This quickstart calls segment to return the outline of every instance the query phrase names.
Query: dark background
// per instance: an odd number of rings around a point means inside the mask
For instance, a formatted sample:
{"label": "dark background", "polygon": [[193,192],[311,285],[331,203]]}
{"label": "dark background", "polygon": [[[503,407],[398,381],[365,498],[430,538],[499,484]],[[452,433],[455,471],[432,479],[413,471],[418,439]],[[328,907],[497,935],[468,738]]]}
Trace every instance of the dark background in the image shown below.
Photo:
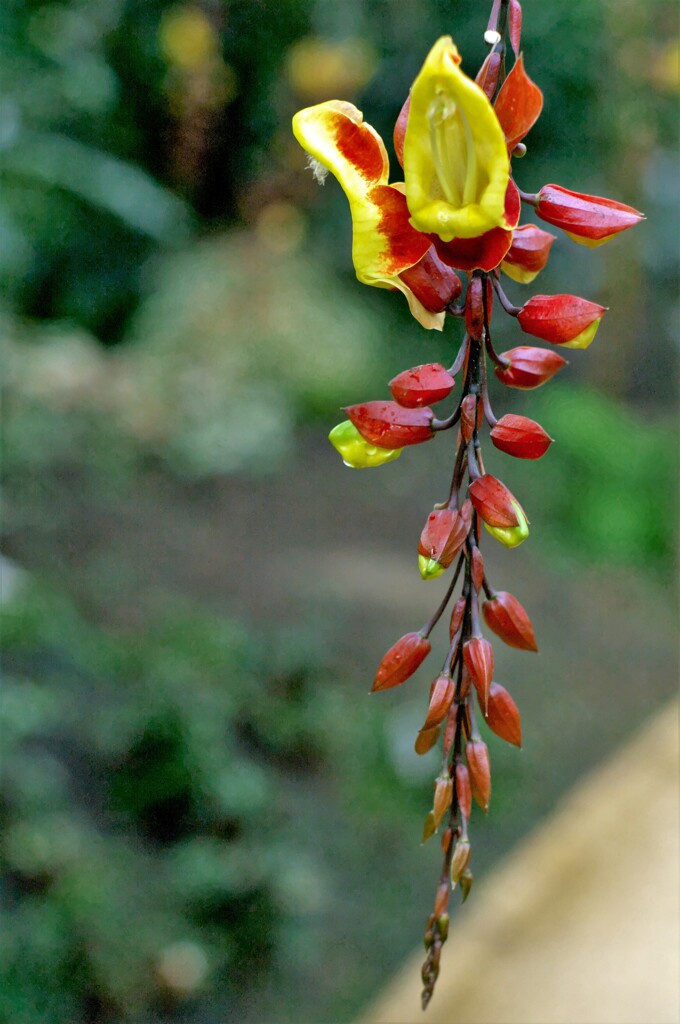
{"label": "dark background", "polygon": [[[427,0],[301,0],[181,3],[82,0],[62,3],[5,2],[0,13],[0,302],[3,405],[3,658],[1,840],[4,863],[0,1019],[19,1024],[350,1021],[418,941],[434,892],[439,850],[418,846],[437,758],[417,759],[411,745],[426,706],[428,673],[393,693],[367,698],[375,665],[398,635],[421,625],[438,599],[440,583],[422,584],[414,568],[415,543],[425,517],[449,480],[448,458],[439,443],[412,450],[377,473],[350,473],[324,439],[345,404],[386,395],[386,381],[408,365],[449,360],[461,336],[458,323],[436,337],[411,320],[402,297],[357,285],[350,262],[351,227],[345,198],[332,178],[319,190],[289,129],[298,107],[334,97],[353,100],[387,140],[410,83],[436,37],[451,32],[472,75],[484,56],[485,5]],[[497,650],[498,671],[523,713],[525,747],[520,754],[491,739],[494,793],[489,819],[473,815],[473,867],[480,887],[490,866],[553,807],[558,795],[631,733],[675,687],[673,588],[676,470],[677,195],[678,24],[675,3],[581,0],[569,4],[526,2],[523,44],[528,71],[545,92],[545,109],[515,174],[525,191],[549,181],[630,202],[649,216],[643,225],[593,252],[560,237],[536,288],[507,285],[515,302],[534,290],[574,292],[611,307],[590,350],[572,353],[559,381],[528,395],[493,390],[496,409],[527,411],[558,441],[536,466],[488,456],[530,513],[533,536],[518,552],[485,545],[492,583],[516,594],[534,617],[541,655]],[[513,324],[497,317],[496,348],[524,343]]]}

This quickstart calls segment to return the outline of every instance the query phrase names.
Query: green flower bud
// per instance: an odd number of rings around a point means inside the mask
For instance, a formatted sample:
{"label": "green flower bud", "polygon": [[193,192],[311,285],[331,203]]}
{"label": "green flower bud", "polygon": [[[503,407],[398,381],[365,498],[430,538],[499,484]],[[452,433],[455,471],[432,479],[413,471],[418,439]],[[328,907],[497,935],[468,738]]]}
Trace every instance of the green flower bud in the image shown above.
{"label": "green flower bud", "polygon": [[420,574],[423,580],[431,580],[437,578],[444,573],[446,567],[435,560],[420,554],[418,556],[418,563]]}
{"label": "green flower bud", "polygon": [[493,527],[484,522],[484,525],[488,532],[498,540],[502,544],[508,548],[512,548],[516,547],[524,541],[529,535],[529,528],[528,521],[519,503],[513,500],[512,503],[519,521],[517,526],[513,527]]}
{"label": "green flower bud", "polygon": [[403,449],[388,449],[369,444],[362,436],[350,420],[345,420],[334,427],[329,434],[329,439],[341,456],[345,465],[351,468],[365,468],[377,466],[394,460],[400,456]]}

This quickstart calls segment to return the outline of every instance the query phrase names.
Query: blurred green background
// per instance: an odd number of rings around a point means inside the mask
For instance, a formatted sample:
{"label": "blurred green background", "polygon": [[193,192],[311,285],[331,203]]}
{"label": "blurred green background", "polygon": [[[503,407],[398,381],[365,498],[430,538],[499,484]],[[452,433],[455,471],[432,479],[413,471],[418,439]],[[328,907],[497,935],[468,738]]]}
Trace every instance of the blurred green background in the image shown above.
{"label": "blurred green background", "polygon": [[[438,441],[372,474],[349,473],[324,440],[342,405],[386,395],[386,380],[410,365],[450,357],[461,338],[457,323],[435,338],[410,319],[402,297],[358,286],[352,274],[347,202],[332,178],[319,190],[288,127],[295,109],[333,96],[355,101],[387,140],[409,86],[434,38],[451,31],[472,74],[481,61],[487,13],[476,0],[269,0],[8,2],[0,9],[0,346],[3,399],[3,496],[2,897],[0,1020],[18,1024],[96,1024],[350,1021],[417,942],[434,892],[439,850],[418,845],[437,764],[413,754],[412,741],[426,705],[428,678],[368,700],[374,666],[398,635],[421,625],[440,596],[439,583],[421,584],[413,560],[421,523],[448,483],[448,458]],[[545,91],[545,110],[516,174],[527,191],[548,181],[630,202],[649,215],[643,226],[593,253],[560,237],[537,290],[581,293],[611,307],[591,350],[573,354],[559,381],[529,396],[494,389],[495,405],[536,417],[558,441],[540,465],[488,459],[520,497],[533,522],[532,540],[518,552],[488,551],[493,585],[517,593],[534,618],[542,655],[497,651],[499,673],[523,711],[526,748],[519,754],[492,740],[494,795],[489,820],[473,820],[474,869],[478,878],[553,806],[558,795],[632,732],[675,687],[673,591],[677,441],[675,424],[678,212],[675,140],[679,42],[675,2],[612,0],[527,3],[523,44],[529,72]],[[524,343],[512,324],[496,316],[496,348]]]}

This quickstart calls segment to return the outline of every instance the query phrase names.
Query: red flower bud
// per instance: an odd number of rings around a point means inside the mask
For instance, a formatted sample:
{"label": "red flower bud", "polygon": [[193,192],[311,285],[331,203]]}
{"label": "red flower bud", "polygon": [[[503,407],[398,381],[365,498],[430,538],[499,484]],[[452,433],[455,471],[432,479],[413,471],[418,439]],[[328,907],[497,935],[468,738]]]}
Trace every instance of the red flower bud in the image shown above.
{"label": "red flower bud", "polygon": [[451,564],[465,542],[471,523],[471,504],[467,501],[460,511],[452,509],[437,509],[430,513],[421,535],[418,547],[419,554],[438,563],[446,568]]}
{"label": "red flower bud", "polygon": [[531,298],[520,311],[517,318],[523,331],[554,344],[560,344],[575,348],[586,348],[592,342],[606,307],[572,295],[561,294],[552,296],[544,295],[537,295]]}
{"label": "red flower bud", "polygon": [[439,736],[440,731],[439,727],[425,729],[421,729],[417,735],[414,746],[415,752],[421,756],[429,752],[436,743]]}
{"label": "red flower bud", "polygon": [[410,289],[426,309],[436,313],[441,312],[459,297],[462,291],[462,283],[454,271],[440,259],[433,244],[418,262],[400,273],[399,277]]}
{"label": "red flower bud", "polygon": [[537,120],[541,112],[543,104],[543,96],[541,91],[527,75],[524,68],[523,56],[520,54],[499,92],[495,106],[496,113],[504,133],[509,151],[513,149],[526,135]]}
{"label": "red flower bud", "polygon": [[[470,280],[466,294],[465,305],[465,312],[466,328],[471,338],[478,340],[482,338],[484,327],[484,287],[482,278],[474,276]],[[491,320],[493,301],[493,291],[491,282],[487,277],[486,282],[486,310],[489,323]]]}
{"label": "red flower bud", "polygon": [[558,185],[548,184],[543,187],[538,194],[537,213],[540,218],[564,230],[575,241],[590,247],[595,247],[602,244],[622,231],[633,226],[644,219],[644,215],[630,206],[602,197],[573,192]]}
{"label": "red flower bud", "polygon": [[505,453],[518,458],[531,459],[537,459],[543,456],[546,452],[553,440],[538,423],[526,417],[513,414],[505,414],[496,424],[490,432],[491,439],[495,447]]}
{"label": "red flower bud", "polygon": [[475,418],[477,430],[482,425],[484,414],[483,403],[477,396],[470,394],[463,399],[461,406],[461,432],[466,445],[470,440],[475,428]]}
{"label": "red flower bud", "polygon": [[461,763],[457,763],[455,771],[456,794],[459,807],[464,818],[469,820],[471,812],[471,801],[472,801],[469,772],[467,766]]}
{"label": "red flower bud", "polygon": [[453,712],[453,706],[447,718],[445,726],[442,747],[442,755],[444,759],[448,758],[449,753],[453,744],[455,737],[457,721],[457,714]]}
{"label": "red flower bud", "polygon": [[515,703],[506,689],[497,682],[492,682],[489,692],[488,708],[485,718],[492,731],[502,739],[521,748],[521,721],[519,712]]}
{"label": "red flower bud", "polygon": [[448,904],[450,892],[448,881],[440,885],[437,890],[434,906],[434,917],[437,918],[441,916],[446,911]]}
{"label": "red flower bud", "polygon": [[396,121],[393,134],[394,149],[399,163],[403,168],[403,158],[404,142],[410,107],[411,98],[409,93],[401,109]]}
{"label": "red flower bud", "polygon": [[452,840],[453,838],[453,831],[450,827],[446,828],[442,834],[441,841],[442,852],[446,856]]}
{"label": "red flower bud", "polygon": [[501,53],[497,50],[492,50],[487,56],[476,77],[475,81],[491,101],[493,98],[498,80],[502,58]]}
{"label": "red flower bud", "polygon": [[450,640],[453,641],[454,636],[458,631],[462,623],[466,607],[467,601],[465,597],[460,597],[454,605],[452,610],[449,629]]}
{"label": "red flower bud", "polygon": [[508,33],[515,56],[517,57],[520,52],[520,48],[522,24],[522,10],[520,0],[510,0]]}
{"label": "red flower bud", "polygon": [[482,586],[484,578],[484,562],[483,557],[479,548],[475,546],[472,550],[471,559],[471,578],[476,591],[479,592]]}
{"label": "red flower bud", "polygon": [[532,624],[525,610],[518,600],[511,593],[500,591],[491,599],[483,604],[482,611],[486,625],[509,646],[521,650],[534,651],[538,650]]}
{"label": "red flower bud", "polygon": [[348,407],[345,410],[349,418],[364,439],[374,446],[391,449],[421,443],[435,437],[431,427],[433,415],[432,410],[427,407],[420,409],[404,409],[395,402],[385,401],[373,401]]}
{"label": "red flower bud", "polygon": [[431,643],[417,632],[412,632],[403,636],[391,647],[382,660],[378,668],[372,688],[372,692],[393,688],[402,683],[414,673],[430,652],[431,648]]}
{"label": "red flower bud", "polygon": [[504,369],[497,366],[495,370],[496,375],[501,382],[508,386],[521,389],[532,389],[540,386],[548,381],[566,364],[566,360],[556,352],[535,347],[525,346],[519,346],[503,353],[501,357],[510,362],[510,366]]}
{"label": "red flower bud", "polygon": [[507,528],[518,526],[520,521],[515,507],[516,501],[508,488],[490,474],[485,474],[470,485],[469,492],[472,503],[480,518],[490,526]]}
{"label": "red flower bud", "polygon": [[430,729],[441,724],[449,711],[454,697],[455,685],[452,677],[443,675],[436,678],[431,688],[430,701],[427,715],[421,731]]}
{"label": "red flower bud", "polygon": [[435,782],[435,789],[433,805],[434,821],[436,830],[438,828],[444,815],[451,804],[452,800],[453,784],[451,779],[448,775],[438,777]]}
{"label": "red flower bud", "polygon": [[390,391],[395,401],[401,406],[408,408],[418,408],[436,403],[447,397],[453,388],[456,381],[440,363],[432,363],[418,366],[402,372],[390,381],[389,385]]}
{"label": "red flower bud", "polygon": [[512,244],[502,263],[502,270],[512,279],[520,283],[530,283],[546,265],[551,247],[556,237],[532,224],[528,224],[519,227],[514,231]]}
{"label": "red flower bud", "polygon": [[484,742],[480,740],[472,740],[466,744],[466,757],[470,775],[471,791],[475,800],[484,811],[488,810],[491,791],[490,765],[488,749]]}
{"label": "red flower bud", "polygon": [[488,641],[480,637],[473,637],[464,644],[463,650],[464,660],[478,694],[480,704],[486,712],[489,690],[493,675],[494,661],[493,645]]}

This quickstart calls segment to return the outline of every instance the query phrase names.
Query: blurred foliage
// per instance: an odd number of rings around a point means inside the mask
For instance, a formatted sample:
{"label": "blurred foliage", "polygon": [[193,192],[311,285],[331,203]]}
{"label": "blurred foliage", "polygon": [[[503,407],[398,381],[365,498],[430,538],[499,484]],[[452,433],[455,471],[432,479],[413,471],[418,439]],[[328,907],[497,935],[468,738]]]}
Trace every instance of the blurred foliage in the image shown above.
{"label": "blurred foliage", "polygon": [[[197,612],[169,609],[145,631],[115,635],[85,621],[68,601],[54,592],[19,581],[2,614],[6,679],[0,708],[4,770],[0,802],[5,904],[0,975],[0,1018],[18,1024],[75,1024],[79,1021],[174,1020],[180,1004],[205,1021],[205,999],[235,1000],[275,963],[290,972],[304,931],[335,896],[323,896],[325,871],[291,810],[286,790],[313,774],[324,776],[335,761],[344,760],[349,772],[338,778],[355,824],[366,819],[367,803],[352,794],[369,767],[380,781],[369,801],[376,825],[387,820],[392,800],[381,806],[388,791],[406,812],[409,797],[389,767],[382,744],[362,744],[362,737],[381,735],[376,716],[357,713],[320,664],[307,635],[272,629],[265,647],[244,627]],[[305,969],[319,969],[318,955],[309,953]]]}

